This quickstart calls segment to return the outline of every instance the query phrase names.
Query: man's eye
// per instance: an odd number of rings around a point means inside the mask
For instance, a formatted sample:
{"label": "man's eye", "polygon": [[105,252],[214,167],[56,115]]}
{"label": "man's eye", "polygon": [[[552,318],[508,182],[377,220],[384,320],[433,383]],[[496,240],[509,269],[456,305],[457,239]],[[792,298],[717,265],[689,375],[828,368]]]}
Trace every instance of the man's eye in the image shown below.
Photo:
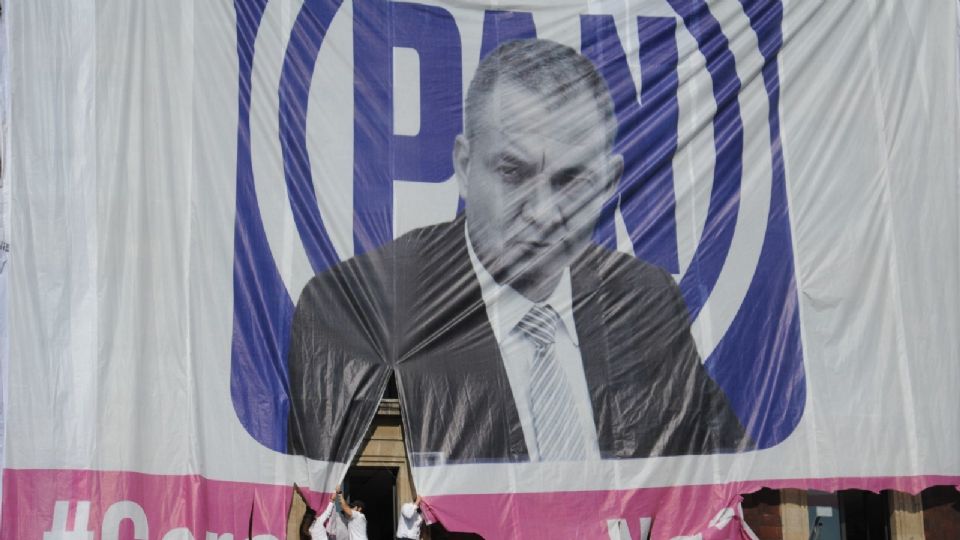
{"label": "man's eye", "polygon": [[593,189],[596,179],[593,175],[581,172],[576,172],[567,174],[560,174],[551,179],[553,186],[555,190],[582,190]]}
{"label": "man's eye", "polygon": [[578,177],[574,174],[560,174],[551,179],[554,189],[561,190],[569,188],[572,184],[578,180]]}
{"label": "man's eye", "polygon": [[507,180],[512,181],[519,180],[521,177],[521,168],[515,165],[505,164],[497,166],[496,171],[498,175]]}

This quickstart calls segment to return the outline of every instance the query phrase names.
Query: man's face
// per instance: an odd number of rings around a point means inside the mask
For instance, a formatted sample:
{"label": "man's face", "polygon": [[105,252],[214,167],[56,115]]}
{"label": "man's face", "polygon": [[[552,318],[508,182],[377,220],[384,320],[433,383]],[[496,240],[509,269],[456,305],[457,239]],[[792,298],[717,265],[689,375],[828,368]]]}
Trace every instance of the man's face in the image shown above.
{"label": "man's face", "polygon": [[542,301],[552,292],[562,272],[587,246],[602,205],[611,194],[622,171],[622,156],[607,154],[604,120],[592,95],[586,92],[553,109],[548,109],[542,97],[511,82],[497,84],[478,111],[472,137],[459,136],[455,145],[454,160],[461,193],[466,202],[466,216],[470,238],[479,259],[500,284],[507,284],[534,301]]}

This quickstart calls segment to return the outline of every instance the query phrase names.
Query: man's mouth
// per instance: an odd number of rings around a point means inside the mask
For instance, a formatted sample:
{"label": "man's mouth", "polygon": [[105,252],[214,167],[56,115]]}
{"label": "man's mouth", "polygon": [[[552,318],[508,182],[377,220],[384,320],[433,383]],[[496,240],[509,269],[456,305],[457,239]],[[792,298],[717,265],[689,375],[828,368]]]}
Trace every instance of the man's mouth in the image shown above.
{"label": "man's mouth", "polygon": [[538,265],[552,259],[564,249],[563,244],[543,241],[519,241],[515,243],[516,262],[522,262],[523,266],[530,265]]}
{"label": "man's mouth", "polygon": [[552,245],[548,242],[544,241],[522,241],[517,243],[525,250],[528,251],[542,251],[549,248]]}

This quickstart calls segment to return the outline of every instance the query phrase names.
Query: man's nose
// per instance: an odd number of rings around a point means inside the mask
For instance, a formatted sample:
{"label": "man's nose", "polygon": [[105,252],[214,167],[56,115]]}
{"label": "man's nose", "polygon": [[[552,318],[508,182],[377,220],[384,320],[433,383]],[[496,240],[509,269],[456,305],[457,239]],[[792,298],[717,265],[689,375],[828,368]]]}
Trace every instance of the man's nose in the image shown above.
{"label": "man's nose", "polygon": [[559,194],[553,190],[548,178],[542,174],[531,179],[523,195],[521,211],[523,216],[527,221],[540,227],[546,232],[560,223],[562,219]]}

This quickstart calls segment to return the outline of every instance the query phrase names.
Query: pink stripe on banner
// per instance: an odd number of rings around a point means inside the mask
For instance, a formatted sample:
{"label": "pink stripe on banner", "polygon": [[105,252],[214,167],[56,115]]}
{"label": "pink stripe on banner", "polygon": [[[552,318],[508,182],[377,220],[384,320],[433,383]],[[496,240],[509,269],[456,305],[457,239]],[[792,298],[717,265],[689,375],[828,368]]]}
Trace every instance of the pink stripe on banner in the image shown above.
{"label": "pink stripe on banner", "polygon": [[700,534],[703,539],[747,539],[740,526],[739,503],[741,499],[737,487],[732,485],[690,486],[628,490],[484,495],[453,495],[428,498],[428,516],[443,523],[448,530],[475,532],[488,539],[616,539],[671,538],[675,536]]}
{"label": "pink stripe on banner", "polygon": [[[192,475],[152,475],[140,473],[61,470],[4,470],[4,496],[0,526],[0,538],[57,540],[92,539],[220,539],[228,533],[236,540],[245,539],[252,504],[254,540],[284,540],[286,512],[291,498],[291,486],[219,481]],[[748,540],[738,506],[742,495],[765,487],[834,490],[855,488],[872,490],[891,489],[914,493],[934,485],[960,485],[960,476],[888,477],[769,480],[713,485],[602,491],[432,496],[424,499],[428,518],[442,521],[448,530],[473,531],[490,540],[588,539],[617,540],[666,539],[684,535],[710,540]],[[304,492],[315,508],[326,499],[327,494]]]}
{"label": "pink stripe on banner", "polygon": [[[62,470],[7,470],[2,471],[4,491],[0,539],[70,540],[91,538],[98,539],[208,539],[213,532],[219,540],[223,534],[232,534],[235,540],[247,538],[251,508],[253,512],[253,531],[255,540],[285,539],[286,515],[292,493],[291,486],[282,486],[211,480],[195,475],[152,475],[139,473]],[[324,495],[304,491],[313,506],[324,499]],[[93,532],[92,536],[76,533]]]}
{"label": "pink stripe on banner", "polygon": [[487,539],[581,539],[654,540],[691,537],[707,540],[746,540],[752,538],[743,527],[739,505],[743,494],[752,493],[764,487],[775,489],[789,488],[834,491],[845,489],[863,489],[877,492],[886,488],[914,494],[934,485],[952,485],[960,489],[960,476],[932,476],[802,479],[750,481],[729,484],[601,491],[434,496],[426,498],[426,512],[431,521],[441,521],[448,530],[476,533]]}

